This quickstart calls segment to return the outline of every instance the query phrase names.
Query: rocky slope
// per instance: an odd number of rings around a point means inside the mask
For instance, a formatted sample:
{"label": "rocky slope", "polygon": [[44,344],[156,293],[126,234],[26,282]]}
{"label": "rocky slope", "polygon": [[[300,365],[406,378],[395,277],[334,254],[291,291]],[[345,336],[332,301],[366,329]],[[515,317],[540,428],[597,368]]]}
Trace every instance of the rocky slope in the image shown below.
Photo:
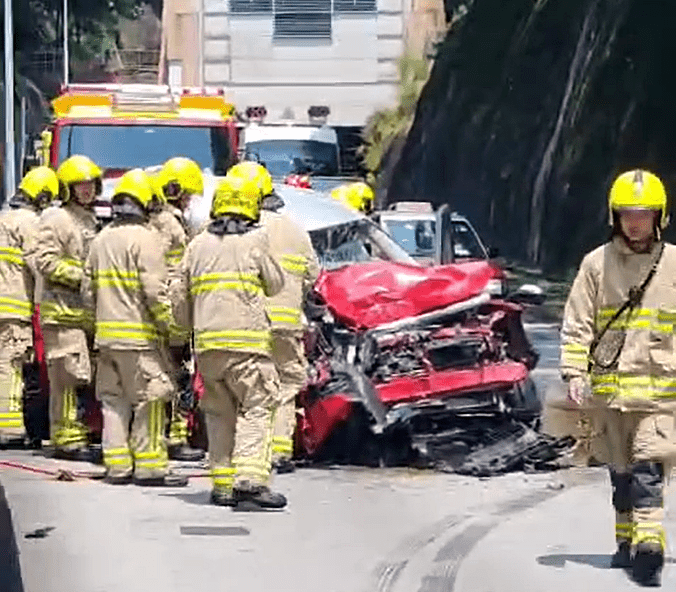
{"label": "rocky slope", "polygon": [[676,190],[676,111],[673,107],[676,69],[671,66],[676,50],[676,3],[664,0],[476,0],[466,3],[469,10],[444,41],[418,105],[415,120],[388,185],[387,200],[418,199],[449,204],[470,216],[491,242],[507,255],[557,271],[577,264],[583,252],[603,241],[607,235],[606,194],[614,175],[628,167],[643,166],[661,175],[672,193]]}

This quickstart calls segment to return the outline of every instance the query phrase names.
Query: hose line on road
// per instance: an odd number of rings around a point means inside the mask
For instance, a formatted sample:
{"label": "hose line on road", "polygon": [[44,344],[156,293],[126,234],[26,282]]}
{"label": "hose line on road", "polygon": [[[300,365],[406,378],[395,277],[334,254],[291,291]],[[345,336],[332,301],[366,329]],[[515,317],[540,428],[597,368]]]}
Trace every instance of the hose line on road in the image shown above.
{"label": "hose line on road", "polygon": [[[100,480],[104,478],[104,472],[75,471],[63,468],[50,469],[34,466],[24,463],[13,461],[0,460],[0,466],[29,472],[46,476],[61,481],[72,481],[80,479]],[[209,471],[201,471],[182,475],[189,479],[204,478],[210,477]]]}

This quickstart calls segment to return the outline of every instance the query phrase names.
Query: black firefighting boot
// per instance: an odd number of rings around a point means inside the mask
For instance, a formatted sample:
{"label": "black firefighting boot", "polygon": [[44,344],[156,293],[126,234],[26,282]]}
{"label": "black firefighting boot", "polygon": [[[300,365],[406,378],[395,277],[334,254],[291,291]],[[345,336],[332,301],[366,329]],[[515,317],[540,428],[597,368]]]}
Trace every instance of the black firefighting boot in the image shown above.
{"label": "black firefighting boot", "polygon": [[215,489],[211,491],[210,499],[210,503],[213,505],[228,507],[233,507],[237,505],[234,499],[231,491],[219,490]]}
{"label": "black firefighting boot", "polygon": [[205,452],[203,450],[191,448],[187,443],[183,443],[179,444],[168,445],[168,458],[171,460],[187,462],[195,462],[203,460],[205,456]]}
{"label": "black firefighting boot", "polygon": [[272,492],[267,486],[255,486],[244,488],[235,488],[233,491],[233,498],[236,504],[234,507],[234,511],[261,511],[271,509],[283,509],[287,504],[287,499],[283,494]]}
{"label": "black firefighting boot", "polygon": [[170,472],[161,477],[140,478],[134,475],[133,479],[133,483],[140,486],[163,487],[183,487],[188,485],[188,477]]}
{"label": "black firefighting boot", "polygon": [[617,545],[617,549],[611,560],[611,567],[613,568],[628,569],[632,567],[631,548],[631,542],[627,540],[623,541],[619,541]]}
{"label": "black firefighting boot", "polygon": [[657,542],[642,542],[637,544],[635,554],[633,559],[632,574],[633,579],[642,586],[649,587],[657,587],[661,586],[661,574],[664,563],[664,552],[662,544]]}
{"label": "black firefighting boot", "polygon": [[26,449],[30,447],[30,441],[27,435],[4,435],[0,434],[0,450],[21,450]]}
{"label": "black firefighting boot", "polygon": [[127,485],[132,483],[132,474],[126,475],[112,475],[106,474],[103,480],[105,484],[106,483],[112,485]]}
{"label": "black firefighting boot", "polygon": [[273,468],[277,474],[285,474],[295,472],[296,468],[292,460],[285,458],[281,458],[273,462]]}
{"label": "black firefighting boot", "polygon": [[52,453],[52,458],[59,460],[86,462],[92,462],[95,460],[91,450],[85,446],[81,448],[67,449],[55,448]]}
{"label": "black firefighting boot", "polygon": [[632,465],[632,494],[635,522],[632,542],[635,550],[633,559],[632,574],[633,579],[642,586],[656,587],[661,585],[661,574],[664,563],[664,553],[666,546],[665,532],[661,523],[663,514],[664,467],[662,463],[656,462],[643,461]]}

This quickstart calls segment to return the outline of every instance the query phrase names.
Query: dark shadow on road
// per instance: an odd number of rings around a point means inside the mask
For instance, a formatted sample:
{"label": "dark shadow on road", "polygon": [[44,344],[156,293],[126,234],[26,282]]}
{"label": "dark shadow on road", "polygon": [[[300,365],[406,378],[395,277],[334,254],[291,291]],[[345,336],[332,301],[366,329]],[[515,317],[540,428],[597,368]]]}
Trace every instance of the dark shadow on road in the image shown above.
{"label": "dark shadow on road", "polygon": [[[559,568],[564,568],[567,561],[589,566],[598,569],[611,569],[611,563],[612,555],[598,554],[553,554],[536,557],[537,562],[541,565]],[[666,558],[665,563],[676,563],[676,559],[670,558]]]}
{"label": "dark shadow on road", "polygon": [[0,484],[0,589],[3,592],[24,592],[20,567],[18,549],[12,524],[11,513],[4,492],[4,488]]}
{"label": "dark shadow on road", "polygon": [[205,506],[210,505],[210,491],[199,491],[201,492],[187,493],[172,493],[160,494],[160,497],[168,497],[178,499],[192,505]]}

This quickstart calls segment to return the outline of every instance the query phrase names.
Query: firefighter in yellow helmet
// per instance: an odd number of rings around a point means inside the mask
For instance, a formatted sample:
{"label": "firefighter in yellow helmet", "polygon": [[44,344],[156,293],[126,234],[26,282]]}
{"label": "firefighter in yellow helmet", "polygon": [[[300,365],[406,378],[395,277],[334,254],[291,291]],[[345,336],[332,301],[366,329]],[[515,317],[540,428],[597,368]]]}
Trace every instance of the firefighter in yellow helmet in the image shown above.
{"label": "firefighter in yellow helmet", "polygon": [[375,195],[372,188],[366,183],[360,181],[352,184],[349,187],[347,195],[347,202],[352,208],[367,215],[371,213],[373,210]]}
{"label": "firefighter in yellow helmet", "polygon": [[245,181],[253,181],[258,187],[263,196],[271,195],[274,191],[272,177],[266,168],[262,165],[253,161],[244,161],[235,165],[228,170],[228,176],[232,179],[236,178]]}
{"label": "firefighter in yellow helmet", "polygon": [[[619,176],[610,190],[608,207],[613,234],[611,240],[584,257],[566,304],[562,331],[561,369],[571,400],[590,406],[601,458],[610,464],[616,522],[615,527],[617,550],[613,558],[613,566],[631,568],[635,579],[647,585],[658,585],[664,560],[665,534],[662,524],[664,479],[676,453],[675,413],[676,409],[676,352],[674,340],[676,321],[676,246],[662,242],[661,232],[667,225],[669,217],[665,188],[657,176],[643,170],[633,170]],[[586,390],[587,379],[591,384],[591,393]]]}
{"label": "firefighter in yellow helmet", "polygon": [[373,191],[369,185],[363,182],[355,182],[342,185],[332,190],[331,197],[342,203],[352,209],[364,214],[370,214],[373,210],[375,195]]}
{"label": "firefighter in yellow helmet", "polygon": [[200,403],[205,413],[213,488],[210,501],[216,505],[253,509],[281,508],[287,504],[284,496],[269,489],[270,470],[271,427],[279,396],[279,381],[271,356],[271,332],[265,309],[265,298],[279,293],[284,283],[282,271],[270,253],[267,235],[258,223],[260,192],[255,182],[231,179],[222,180],[215,192],[211,224],[188,245],[181,267],[180,277],[173,290],[178,320],[194,330],[197,365],[203,376],[205,391]]}
{"label": "firefighter in yellow helmet", "polygon": [[140,169],[134,169],[122,176],[115,188],[112,200],[113,221],[92,242],[84,267],[82,290],[83,301],[92,311],[95,322],[95,344],[100,352],[96,382],[97,397],[103,404],[103,449],[107,483],[124,484],[133,481],[139,485],[182,486],[187,485],[187,478],[169,473],[166,442],[164,435],[165,402],[174,390],[166,358],[162,353],[170,334],[177,332],[169,301],[167,268],[162,253],[157,247],[157,235],[148,225],[148,211],[154,198],[150,178]]}
{"label": "firefighter in yellow helmet", "polygon": [[[175,157],[166,162],[160,171],[152,180],[157,199],[150,215],[150,225],[159,232],[162,239],[162,249],[171,279],[176,273],[188,240],[188,233],[184,217],[184,212],[192,195],[201,195],[204,189],[203,174],[198,164],[186,157]],[[172,362],[172,370],[176,377],[178,386],[170,405],[171,413],[169,428],[168,454],[170,459],[182,461],[198,461],[204,459],[204,452],[190,447],[188,443],[188,421],[184,411],[180,405],[180,393],[190,388],[190,373],[188,369],[190,358],[189,343],[172,343],[170,350]]]}
{"label": "firefighter in yellow helmet", "polygon": [[43,277],[44,284],[40,308],[50,389],[50,432],[55,458],[89,460],[88,433],[78,410],[78,402],[86,392],[92,375],[88,343],[92,337],[92,315],[83,307],[80,292],[84,261],[88,253],[89,246],[97,231],[97,222],[94,210],[95,199],[101,192],[102,170],[86,156],[75,155],[64,161],[56,171],[60,186],[61,207],[49,207],[42,213],[34,247],[34,255],[37,269]]}
{"label": "firefighter in yellow helmet", "polygon": [[[273,192],[272,180],[267,170],[259,164],[252,163],[253,178],[261,189],[261,223],[267,231],[271,253],[279,263],[284,273],[284,288],[278,294],[267,299],[266,309],[272,326],[272,355],[280,380],[280,405],[276,414],[273,433],[272,460],[278,473],[293,472],[293,436],[296,424],[296,413],[295,400],[307,377],[307,366],[302,339],[304,329],[303,318],[303,305],[305,297],[316,281],[319,271],[319,265],[308,233],[280,211],[284,205],[283,199]],[[236,165],[228,174],[238,174]]]}
{"label": "firefighter in yellow helmet", "polygon": [[20,184],[17,193],[9,200],[9,209],[0,213],[0,445],[23,444],[25,435],[22,398],[23,392],[23,379],[22,368],[33,342],[32,319],[35,290],[36,270],[27,256],[38,226],[39,213],[57,197],[59,189],[56,173],[47,167],[41,166],[28,172]]}

